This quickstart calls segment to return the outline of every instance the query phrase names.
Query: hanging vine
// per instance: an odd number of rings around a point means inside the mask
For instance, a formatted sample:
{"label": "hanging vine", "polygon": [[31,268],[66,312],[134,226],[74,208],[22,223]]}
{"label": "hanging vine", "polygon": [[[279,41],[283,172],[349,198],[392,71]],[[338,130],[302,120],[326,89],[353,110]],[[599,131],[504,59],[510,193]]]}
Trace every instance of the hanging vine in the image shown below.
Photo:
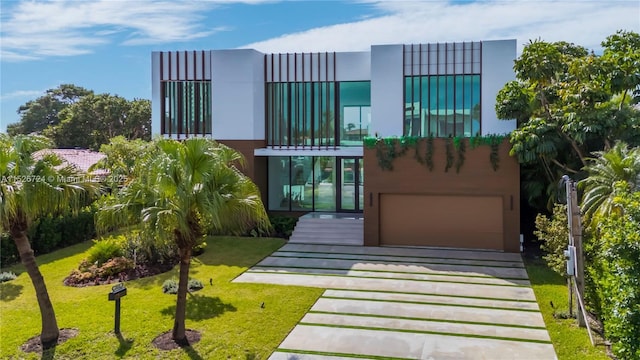
{"label": "hanging vine", "polygon": [[[414,158],[421,164],[425,164],[429,171],[433,171],[434,165],[434,137],[430,134],[425,141],[424,159],[421,155],[420,148],[420,143],[423,138],[410,136],[404,137],[391,137],[387,138],[375,137],[366,137],[363,142],[365,147],[372,149],[376,148],[376,154],[380,168],[384,170],[393,170],[393,161],[397,158],[404,155],[410,148],[414,148]],[[455,165],[456,172],[459,173],[466,159],[466,153],[467,139],[459,137],[445,138],[446,163],[444,171],[446,172]],[[468,139],[469,148],[474,149],[480,146],[489,146],[491,150],[489,158],[493,170],[497,171],[499,167],[499,151],[500,145],[507,136],[502,135],[490,135],[486,136],[475,136]]]}
{"label": "hanging vine", "polygon": [[457,159],[455,164],[456,168],[456,172],[459,173],[461,168],[464,163],[465,159],[465,155],[466,149],[465,141],[461,141],[460,138],[456,137],[455,139],[454,137],[454,144],[457,150]]}
{"label": "hanging vine", "polygon": [[444,171],[447,172],[453,166],[454,162],[453,146],[452,141],[453,143],[452,138],[447,138],[445,141],[446,159],[446,163]]}
{"label": "hanging vine", "polygon": [[427,139],[426,142],[426,165],[429,170],[429,171],[433,171],[434,166],[433,157],[434,144],[433,143],[433,136],[430,135]]}

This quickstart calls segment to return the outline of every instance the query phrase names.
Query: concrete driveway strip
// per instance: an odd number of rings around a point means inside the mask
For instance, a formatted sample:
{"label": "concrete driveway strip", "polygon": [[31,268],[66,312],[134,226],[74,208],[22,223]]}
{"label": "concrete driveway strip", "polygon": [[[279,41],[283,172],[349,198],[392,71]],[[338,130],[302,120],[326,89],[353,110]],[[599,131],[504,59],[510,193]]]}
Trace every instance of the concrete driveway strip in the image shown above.
{"label": "concrete driveway strip", "polygon": [[288,244],[233,281],[321,287],[327,289],[271,356],[269,360],[397,359],[556,359],[555,354],[519,254],[468,250],[325,245]]}

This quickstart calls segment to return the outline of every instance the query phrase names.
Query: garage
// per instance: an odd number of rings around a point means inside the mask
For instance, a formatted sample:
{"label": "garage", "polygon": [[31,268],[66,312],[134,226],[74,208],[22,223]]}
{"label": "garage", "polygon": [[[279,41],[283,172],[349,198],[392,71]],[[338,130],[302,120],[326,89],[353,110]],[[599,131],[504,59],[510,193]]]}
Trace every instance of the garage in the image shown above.
{"label": "garage", "polygon": [[430,246],[504,250],[504,237],[503,200],[502,196],[431,195],[417,194],[395,194],[381,193],[379,200],[380,245]]}

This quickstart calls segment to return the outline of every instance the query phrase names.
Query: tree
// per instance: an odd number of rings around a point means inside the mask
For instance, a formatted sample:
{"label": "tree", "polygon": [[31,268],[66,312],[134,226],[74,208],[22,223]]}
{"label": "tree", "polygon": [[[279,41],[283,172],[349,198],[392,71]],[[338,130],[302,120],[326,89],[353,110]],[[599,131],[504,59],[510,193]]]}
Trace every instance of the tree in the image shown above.
{"label": "tree", "polygon": [[11,137],[0,133],[0,222],[2,229],[9,232],[14,241],[22,262],[34,286],[42,320],[41,342],[44,348],[53,347],[57,342],[59,331],[54,310],[50,300],[44,279],[39,270],[28,236],[28,231],[34,219],[51,214],[57,214],[68,210],[77,211],[86,204],[87,198],[97,194],[99,190],[98,184],[78,180],[80,175],[72,165],[63,163],[61,159],[53,154],[43,155],[38,161],[32,157],[34,152],[51,146],[50,140],[40,136],[22,136]]}
{"label": "tree", "polygon": [[62,84],[56,88],[47,90],[44,95],[34,100],[29,101],[18,108],[17,112],[20,116],[20,122],[7,125],[7,131],[9,135],[39,133],[48,127],[57,125],[60,121],[59,114],[63,109],[76,102],[84,96],[92,94],[92,91],[72,84]]}
{"label": "tree", "polygon": [[640,35],[633,32],[619,31],[602,42],[604,53],[600,56],[590,53],[583,47],[563,42],[548,43],[539,40],[528,43],[514,65],[517,81],[507,83],[498,94],[496,101],[496,113],[500,119],[518,119],[518,128],[511,133],[512,153],[523,166],[523,186],[532,204],[539,208],[548,207],[548,199],[554,199],[558,181],[563,174],[570,174],[579,179],[585,176],[582,170],[592,153],[609,149],[615,141],[621,140],[633,145],[640,144],[640,111],[633,106],[638,94],[632,93],[640,84]]}
{"label": "tree", "polygon": [[141,234],[144,238],[174,243],[178,247],[179,259],[179,280],[175,318],[172,334],[174,341],[180,344],[186,344],[185,320],[186,316],[186,298],[192,247],[204,235],[207,228],[233,233],[243,233],[254,227],[269,228],[269,222],[256,185],[236,168],[235,164],[243,164],[241,153],[211,140],[199,138],[179,141],[164,139],[154,141],[155,151],[137,161],[133,179],[114,196],[99,210],[97,218],[98,228],[102,231],[118,226],[141,224]]}
{"label": "tree", "polygon": [[60,123],[45,130],[44,134],[52,138],[59,147],[67,148],[76,147],[98,150],[101,145],[108,143],[109,139],[121,135],[128,139],[140,138],[146,140],[150,140],[151,128],[151,106],[150,101],[137,99],[132,101],[128,101],[120,96],[107,94],[101,94],[95,95],[91,94],[84,97],[77,102],[66,108],[60,114]]}
{"label": "tree", "polygon": [[88,171],[94,171],[100,169],[108,170],[110,175],[107,180],[107,184],[110,188],[115,189],[134,174],[135,166],[137,159],[144,157],[147,152],[151,151],[151,142],[146,141],[139,139],[127,140],[124,136],[120,135],[110,139],[108,144],[101,145],[100,152],[106,155],[106,156],[90,167]]}
{"label": "tree", "polygon": [[587,222],[591,222],[594,217],[606,217],[612,214],[614,206],[614,200],[617,195],[616,188],[619,187],[620,181],[625,183],[629,192],[640,191],[640,147],[629,149],[626,143],[622,142],[617,142],[612,149],[606,152],[596,152],[597,157],[592,160],[585,168],[589,176],[580,182],[580,185],[584,187],[584,193],[581,206]]}

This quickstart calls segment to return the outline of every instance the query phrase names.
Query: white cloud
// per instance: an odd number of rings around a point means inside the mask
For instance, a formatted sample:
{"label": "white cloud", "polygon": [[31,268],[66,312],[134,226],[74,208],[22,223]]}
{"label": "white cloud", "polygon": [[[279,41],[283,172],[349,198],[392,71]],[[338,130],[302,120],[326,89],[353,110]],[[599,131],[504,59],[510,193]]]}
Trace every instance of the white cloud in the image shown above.
{"label": "white cloud", "polygon": [[353,51],[369,49],[370,44],[415,43],[501,39],[518,39],[519,50],[531,39],[541,38],[546,41],[557,41],[562,40],[575,43],[597,51],[600,47],[600,42],[619,29],[640,31],[640,1],[486,1],[469,3],[437,1],[368,1],[369,5],[386,15],[353,22],[316,28],[246,45],[242,48],[253,48],[265,52]]}
{"label": "white cloud", "polygon": [[0,95],[0,100],[16,99],[27,98],[34,98],[42,95],[46,92],[43,90],[16,90],[2,95]]}
{"label": "white cloud", "polygon": [[[125,45],[154,44],[168,42],[188,41],[205,37],[225,29],[221,28],[208,28],[204,27],[205,12],[221,4],[234,1],[187,1],[153,0],[119,1],[115,0],[81,1],[61,0],[38,2],[26,1],[3,5],[2,34],[3,61],[23,61],[45,56],[69,56],[90,53],[98,46],[114,42],[114,35],[124,35],[126,39],[120,42]],[[254,3],[260,0],[235,1],[236,2]]]}

